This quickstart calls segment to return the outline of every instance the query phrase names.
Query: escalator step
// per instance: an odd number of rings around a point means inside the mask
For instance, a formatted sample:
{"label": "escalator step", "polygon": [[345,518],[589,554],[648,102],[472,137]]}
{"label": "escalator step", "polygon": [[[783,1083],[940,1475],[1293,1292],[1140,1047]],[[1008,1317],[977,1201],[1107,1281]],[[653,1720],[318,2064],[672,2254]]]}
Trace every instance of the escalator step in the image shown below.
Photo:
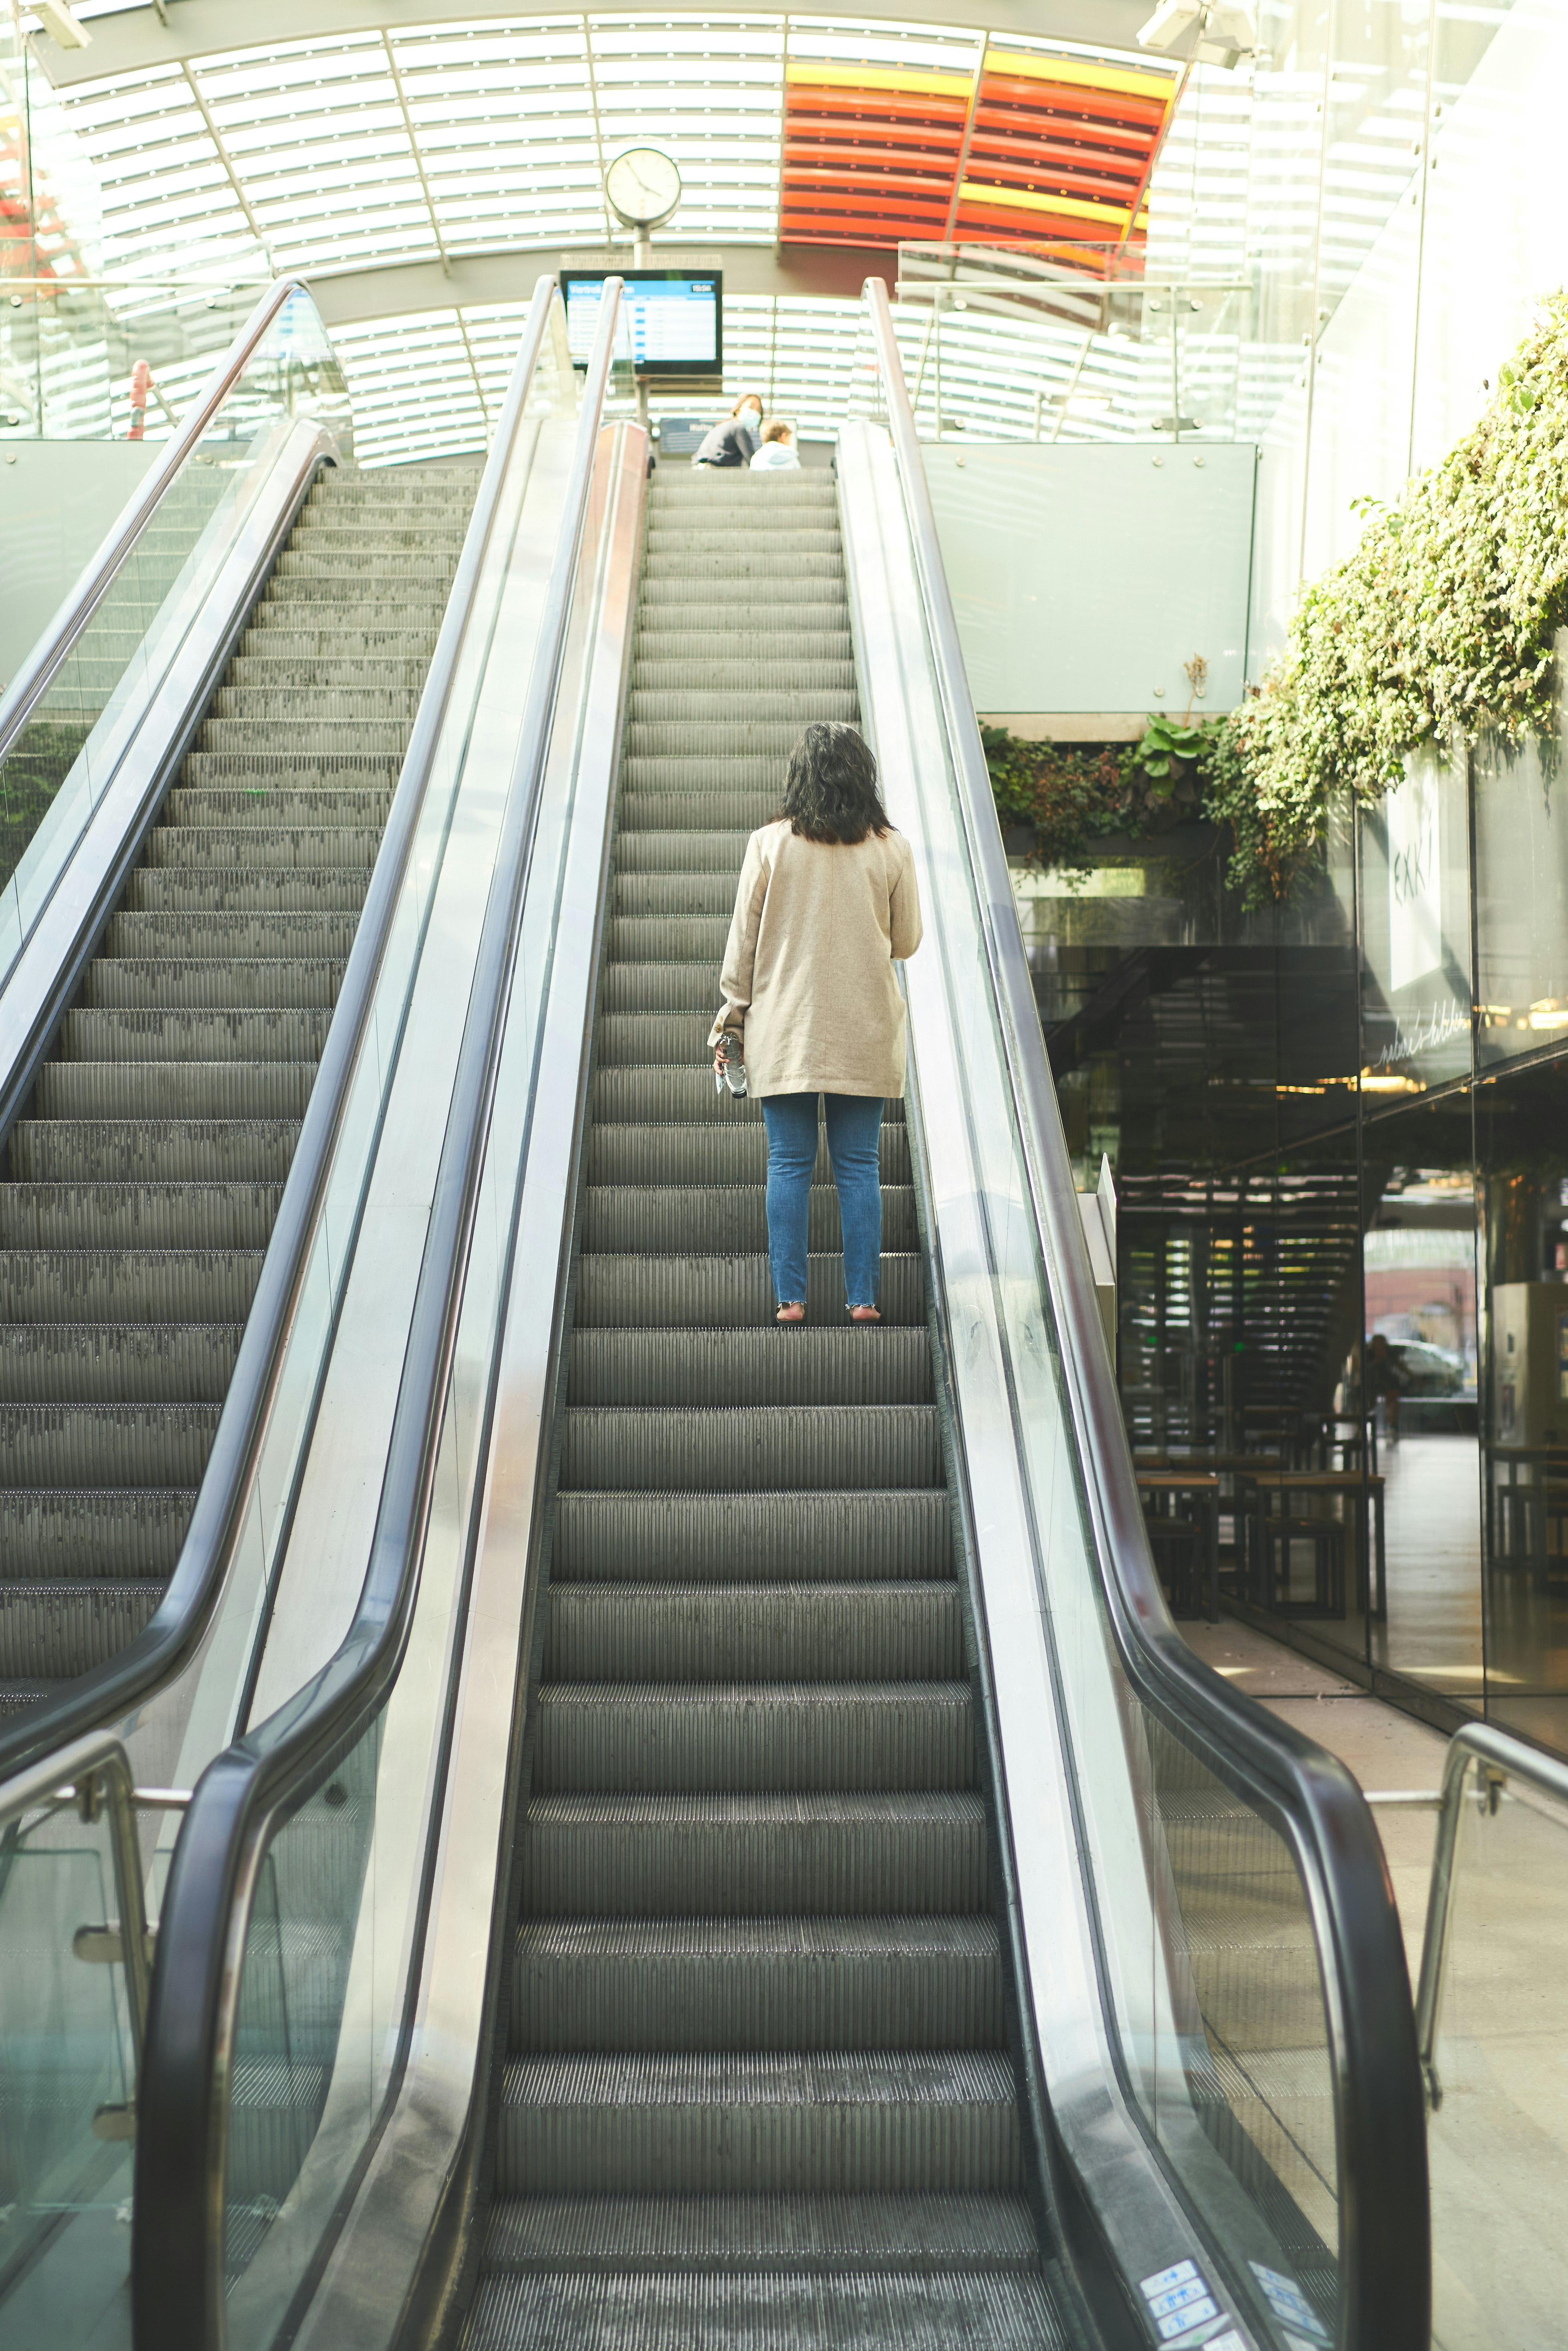
{"label": "escalator step", "polygon": [[551,1580],[622,1577],[634,1581],[666,1573],[678,1579],[727,1580],[743,1571],[747,1579],[797,1580],[810,1571],[831,1578],[929,1580],[953,1573],[950,1510],[946,1493],[935,1486],[894,1490],[783,1490],[762,1488],[700,1492],[563,1490],[558,1499]]}
{"label": "escalator step", "polygon": [[162,1596],[162,1583],[150,1581],[93,1581],[87,1578],[47,1584],[14,1581],[0,1578],[0,1681],[30,1676],[62,1680],[84,1674],[109,1659],[143,1629]]}
{"label": "escalator step", "polygon": [[219,1411],[217,1405],[182,1402],[178,1404],[101,1403],[0,1404],[0,1487],[20,1488],[198,1487],[215,1433]]}
{"label": "escalator step", "polygon": [[749,1681],[850,1678],[936,1680],[956,1677],[965,1670],[956,1584],[953,1583],[561,1583],[549,1594],[544,1671],[563,1681],[621,1680],[638,1677],[683,1681]]}
{"label": "escalator step", "polygon": [[536,1793],[529,1802],[523,1850],[525,1917],[785,1917],[872,1915],[913,1908],[923,1914],[978,1912],[987,1899],[988,1847],[984,1805],[970,1789],[865,1792]]}
{"label": "escalator step", "polygon": [[293,1060],[282,1062],[194,1061],[80,1062],[47,1061],[41,1067],[34,1094],[35,1110],[43,1118],[78,1121],[130,1120],[159,1122],[184,1117],[199,1120],[302,1120],[317,1071],[314,1060]]}
{"label": "escalator step", "polygon": [[[578,1327],[639,1324],[726,1328],[750,1325],[775,1329],[775,1300],[767,1256],[758,1254],[633,1256],[612,1253],[585,1256],[580,1260],[575,1311]],[[921,1263],[915,1254],[883,1254],[878,1304],[883,1323],[925,1324]],[[809,1322],[844,1322],[847,1311],[842,1258],[837,1253],[809,1256],[806,1297]],[[875,1326],[857,1332],[868,1344],[876,1344]],[[786,1342],[791,1331],[778,1333]]]}
{"label": "escalator step", "polygon": [[967,1682],[548,1683],[540,1687],[534,1769],[538,1790],[683,1792],[958,1788],[973,1784],[975,1763],[970,1690]]}
{"label": "escalator step", "polygon": [[564,1417],[559,1479],[567,1489],[789,1490],[791,1485],[813,1491],[936,1486],[942,1482],[941,1451],[935,1405],[876,1405],[854,1409],[815,1404],[694,1409],[676,1406],[568,1405]]}
{"label": "escalator step", "polygon": [[512,2004],[513,2047],[538,2052],[956,2049],[990,2047],[1002,2034],[1000,1965],[996,1929],[990,1918],[948,1916],[549,1920],[526,1924],[515,1947]]}
{"label": "escalator step", "polygon": [[98,1249],[0,1250],[0,1325],[34,1322],[46,1311],[55,1324],[137,1322],[244,1322],[266,1257],[263,1249]]}
{"label": "escalator step", "polygon": [[635,2341],[636,2351],[688,2351],[697,2344],[723,2345],[726,2351],[779,2351],[783,2346],[812,2346],[814,2351],[873,2351],[873,2346],[898,2346],[901,2351],[951,2351],[954,2345],[985,2346],[988,2351],[1066,2351],[1066,2341],[1040,2276],[996,2274],[991,2265],[893,2273],[846,2260],[840,2265],[799,2274],[774,2269],[629,2277],[622,2273],[487,2274],[481,2281],[465,2339],[465,2351],[513,2351],[513,2346],[548,2343],[554,2351],[608,2351],[611,2345]]}
{"label": "escalator step", "polygon": [[546,2195],[505,2199],[497,2205],[486,2231],[482,2261],[487,2273],[553,2271],[563,2276],[612,2270],[646,2275],[693,2272],[810,2274],[843,2269],[860,2275],[888,2271],[938,2272],[954,2265],[1027,2274],[1038,2271],[1039,2253],[1026,2201],[1010,2196],[783,2195],[598,2199]]}
{"label": "escalator step", "polygon": [[0,1249],[29,1249],[103,1246],[266,1248],[282,1194],[282,1183],[140,1184],[40,1184],[18,1181],[0,1188]]}
{"label": "escalator step", "polygon": [[[766,1179],[766,1138],[760,1121],[727,1124],[662,1123],[638,1124],[629,1122],[596,1124],[588,1141],[588,1180],[591,1186],[640,1183],[650,1186],[664,1185],[760,1183]],[[903,1123],[884,1119],[879,1140],[881,1175],[884,1186],[908,1185],[911,1176],[907,1134]],[[821,1141],[812,1183],[820,1186],[831,1180],[825,1134]]]}
{"label": "escalator step", "polygon": [[782,2190],[996,2192],[1021,2185],[1018,2118],[1011,2064],[1000,2052],[922,2049],[897,2052],[612,2053],[513,2058],[505,2069],[498,2159],[501,2186],[508,2192],[761,2192]]}
{"label": "escalator step", "polygon": [[194,1487],[79,1489],[64,1487],[43,1489],[0,1488],[0,1560],[6,1574],[54,1581],[66,1577],[166,1578],[172,1571],[194,1507]]}
{"label": "escalator step", "polygon": [[90,1402],[110,1394],[123,1402],[177,1403],[184,1400],[220,1403],[226,1393],[243,1337],[244,1321],[179,1322],[149,1321],[114,1323],[99,1321],[0,1323],[0,1399],[9,1403]]}
{"label": "escalator step", "polygon": [[34,1119],[19,1121],[8,1139],[13,1175],[20,1182],[97,1184],[131,1182],[205,1184],[223,1181],[283,1183],[300,1132],[298,1118],[252,1120]]}
{"label": "escalator step", "polygon": [[789,1329],[576,1329],[571,1336],[568,1395],[572,1405],[733,1405],[800,1404],[836,1405],[924,1404],[932,1397],[928,1332],[923,1328],[882,1328],[870,1347],[865,1331],[852,1327],[825,1331],[809,1326]]}
{"label": "escalator step", "polygon": [[190,960],[150,956],[141,959],[100,957],[90,966],[82,989],[81,1005],[99,1010],[150,1009],[311,1008],[329,1012],[339,993],[347,959],[291,960],[281,957],[222,960],[213,956],[192,956]]}

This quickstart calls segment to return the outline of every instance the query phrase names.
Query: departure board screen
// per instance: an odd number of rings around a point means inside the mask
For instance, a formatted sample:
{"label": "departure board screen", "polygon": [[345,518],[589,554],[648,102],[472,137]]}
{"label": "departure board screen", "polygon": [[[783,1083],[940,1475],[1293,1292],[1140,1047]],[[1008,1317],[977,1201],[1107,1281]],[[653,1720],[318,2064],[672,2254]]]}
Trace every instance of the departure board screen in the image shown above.
{"label": "departure board screen", "polygon": [[[622,314],[634,365],[639,374],[719,374],[722,371],[722,273],[634,269],[617,273],[624,278]],[[574,365],[587,366],[597,328],[607,271],[562,270],[559,281],[566,305],[569,341]]]}

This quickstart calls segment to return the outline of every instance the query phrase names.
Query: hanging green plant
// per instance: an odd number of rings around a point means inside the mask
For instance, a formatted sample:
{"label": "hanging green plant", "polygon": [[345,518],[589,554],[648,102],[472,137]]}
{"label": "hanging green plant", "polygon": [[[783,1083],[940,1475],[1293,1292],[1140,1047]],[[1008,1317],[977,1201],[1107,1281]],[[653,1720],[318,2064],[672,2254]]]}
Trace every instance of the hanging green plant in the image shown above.
{"label": "hanging green plant", "polygon": [[1554,731],[1556,716],[1555,636],[1568,616],[1568,294],[1547,300],[1537,329],[1500,373],[1489,411],[1442,463],[1413,479],[1394,506],[1360,501],[1366,520],[1358,548],[1306,590],[1285,649],[1260,689],[1213,731],[1206,773],[1207,811],[1233,828],[1232,877],[1251,902],[1284,895],[1323,835],[1334,804],[1374,803],[1402,778],[1407,756],[1427,747],[1445,752],[1490,727],[1512,739]]}

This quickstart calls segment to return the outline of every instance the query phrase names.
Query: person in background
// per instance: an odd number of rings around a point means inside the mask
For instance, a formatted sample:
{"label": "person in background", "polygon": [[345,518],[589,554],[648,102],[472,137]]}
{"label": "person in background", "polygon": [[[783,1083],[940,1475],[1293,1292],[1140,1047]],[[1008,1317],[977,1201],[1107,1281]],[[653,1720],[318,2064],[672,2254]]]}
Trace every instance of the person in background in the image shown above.
{"label": "person in background", "polygon": [[790,469],[800,470],[800,463],[795,445],[793,430],[785,420],[775,418],[768,422],[762,430],[762,444],[750,460],[750,469],[767,471]]}
{"label": "person in background", "polygon": [[745,395],[736,402],[729,417],[713,427],[698,447],[693,465],[724,468],[737,468],[747,465],[758,448],[763,411],[760,397],[753,393]]}
{"label": "person in background", "polygon": [[781,816],[750,835],[719,979],[723,1002],[708,1040],[720,1076],[732,1048],[745,1058],[750,1093],[760,1101],[768,1139],[766,1210],[778,1322],[795,1324],[806,1319],[810,1180],[818,1149],[820,1096],[841,1214],[846,1297],[852,1322],[876,1322],[882,1236],[879,1133],[885,1099],[903,1097],[905,1073],[905,1007],[894,968],[921,945],[922,922],[911,844],[890,824],[879,796],[875,757],[854,726],[840,720],[810,723],[789,759]]}

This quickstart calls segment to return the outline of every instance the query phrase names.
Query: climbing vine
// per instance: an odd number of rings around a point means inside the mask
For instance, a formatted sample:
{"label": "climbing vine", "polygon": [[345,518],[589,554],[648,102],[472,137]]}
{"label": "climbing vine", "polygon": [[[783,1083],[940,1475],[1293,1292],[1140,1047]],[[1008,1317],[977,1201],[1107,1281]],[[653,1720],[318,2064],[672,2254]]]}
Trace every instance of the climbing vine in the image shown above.
{"label": "climbing vine", "polygon": [[[1356,549],[1306,590],[1284,650],[1260,690],[1227,716],[1189,727],[1181,754],[1203,814],[1229,829],[1231,880],[1253,904],[1286,895],[1323,839],[1332,809],[1375,802],[1402,777],[1406,757],[1427,747],[1444,752],[1490,728],[1512,740],[1555,732],[1557,685],[1554,638],[1568,620],[1568,292],[1547,300],[1535,330],[1502,370],[1485,415],[1440,464],[1413,479],[1393,505],[1360,501],[1365,524]],[[1115,829],[1134,833],[1158,824],[1156,719],[1143,742],[1113,758],[1125,807]]]}

